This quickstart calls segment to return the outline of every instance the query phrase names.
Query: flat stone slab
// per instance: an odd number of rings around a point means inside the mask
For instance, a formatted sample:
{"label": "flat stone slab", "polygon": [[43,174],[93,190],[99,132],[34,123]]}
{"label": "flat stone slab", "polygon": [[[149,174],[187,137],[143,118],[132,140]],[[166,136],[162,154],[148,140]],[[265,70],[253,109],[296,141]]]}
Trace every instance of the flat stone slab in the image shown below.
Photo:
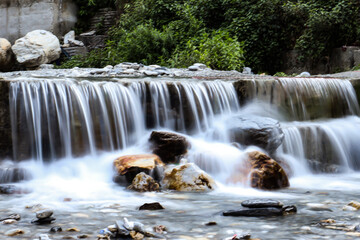
{"label": "flat stone slab", "polygon": [[268,199],[256,199],[252,200],[247,200],[242,202],[241,204],[243,207],[252,208],[267,208],[272,207],[277,208],[281,208],[283,207],[283,203],[279,201]]}
{"label": "flat stone slab", "polygon": [[223,212],[223,216],[232,216],[237,217],[241,216],[254,217],[258,217],[265,216],[263,217],[274,216],[282,216],[283,214],[282,208],[269,207],[267,208],[247,208],[236,210],[231,210]]}

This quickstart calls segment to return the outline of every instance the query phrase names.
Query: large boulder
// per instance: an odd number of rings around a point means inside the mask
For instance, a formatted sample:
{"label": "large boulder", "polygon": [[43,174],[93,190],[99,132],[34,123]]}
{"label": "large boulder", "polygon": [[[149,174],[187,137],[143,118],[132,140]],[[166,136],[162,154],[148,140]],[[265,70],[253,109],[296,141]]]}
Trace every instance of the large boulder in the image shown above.
{"label": "large boulder", "polygon": [[241,116],[237,116],[239,117],[234,117],[227,120],[226,124],[231,141],[233,141],[245,145],[254,145],[259,147],[265,150],[270,153],[273,153],[282,143],[284,136],[283,132],[278,121],[274,119],[266,117],[250,116],[245,117]]}
{"label": "large boulder", "polygon": [[258,151],[254,151],[249,153],[249,157],[248,161],[249,161],[251,165],[250,176],[250,182],[252,187],[267,190],[273,190],[282,188],[289,187],[289,181],[287,176],[283,168],[274,160],[265,154]]}
{"label": "large boulder", "polygon": [[12,47],[12,49],[16,57],[16,60],[22,65],[26,67],[34,67],[57,60],[60,56],[61,51],[60,47],[60,43],[57,37],[51,33],[45,30],[35,30],[28,33],[22,38],[18,39]]}
{"label": "large boulder", "polygon": [[13,53],[11,49],[11,44],[8,40],[4,38],[0,38],[0,71],[10,71],[12,68],[14,64],[14,57]]}
{"label": "large boulder", "polygon": [[164,163],[176,163],[180,160],[183,155],[187,153],[187,151],[189,144],[186,138],[178,134],[169,132],[157,131],[152,131],[149,141],[152,143],[153,153],[159,156]]}
{"label": "large boulder", "polygon": [[213,179],[206,173],[193,163],[187,163],[182,165],[171,167],[165,170],[164,177],[162,184],[163,188],[172,190],[189,192],[194,191],[200,192],[212,190],[214,189],[216,185]]}
{"label": "large boulder", "polygon": [[128,155],[120,157],[114,160],[114,166],[118,175],[121,176],[125,176],[127,183],[131,183],[136,175],[141,172],[152,175],[156,180],[160,180],[164,164],[157,155],[153,154],[141,154],[137,155]]}

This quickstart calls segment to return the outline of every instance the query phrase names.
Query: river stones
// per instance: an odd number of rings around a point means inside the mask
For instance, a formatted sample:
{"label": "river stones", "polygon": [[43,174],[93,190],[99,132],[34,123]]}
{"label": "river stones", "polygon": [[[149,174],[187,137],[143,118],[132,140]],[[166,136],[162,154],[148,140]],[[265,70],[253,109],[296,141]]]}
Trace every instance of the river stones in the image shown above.
{"label": "river stones", "polygon": [[152,203],[146,203],[139,207],[139,210],[160,210],[165,209],[160,203],[156,202]]}
{"label": "river stones", "polygon": [[142,172],[138,174],[137,174],[133,180],[130,186],[128,186],[128,189],[140,192],[159,191],[160,189],[160,185],[150,176]]}
{"label": "river stones", "polygon": [[162,182],[163,188],[172,190],[189,192],[193,191],[200,192],[212,190],[216,187],[214,180],[206,173],[193,163],[187,163],[182,165],[171,167],[165,170],[164,177]]}
{"label": "river stones", "polygon": [[6,232],[5,233],[6,236],[10,236],[11,237],[21,235],[25,233],[25,231],[21,229],[12,229],[10,230],[9,230]]}
{"label": "river stones", "polygon": [[159,131],[153,131],[150,136],[149,140],[152,145],[153,153],[159,156],[164,163],[177,163],[183,155],[187,153],[187,150],[190,145],[185,137],[175,133]]}
{"label": "river stones", "polygon": [[49,224],[56,220],[56,219],[52,217],[53,213],[53,211],[49,209],[44,209],[46,210],[41,210],[36,212],[36,219],[34,219],[30,222],[33,224],[40,225],[46,224]]}
{"label": "river stones", "polygon": [[46,210],[41,210],[36,212],[36,218],[40,219],[44,219],[52,216],[53,215],[53,211],[49,209],[44,209]]}
{"label": "river stones", "polygon": [[22,218],[21,217],[20,215],[15,213],[16,214],[11,214],[6,217],[4,217],[0,218],[0,221],[10,220],[14,220],[18,221]]}
{"label": "river stones", "polygon": [[284,204],[279,201],[268,199],[255,199],[253,200],[246,200],[241,203],[241,204],[243,207],[252,208],[264,208],[269,207],[282,208]]}
{"label": "river stones", "polygon": [[152,173],[155,179],[160,179],[162,174],[162,168],[164,164],[157,155],[153,154],[140,154],[138,155],[128,155],[120,157],[114,160],[114,167],[117,173],[121,176],[125,176],[127,183],[131,183],[136,175],[141,172],[148,174]]}

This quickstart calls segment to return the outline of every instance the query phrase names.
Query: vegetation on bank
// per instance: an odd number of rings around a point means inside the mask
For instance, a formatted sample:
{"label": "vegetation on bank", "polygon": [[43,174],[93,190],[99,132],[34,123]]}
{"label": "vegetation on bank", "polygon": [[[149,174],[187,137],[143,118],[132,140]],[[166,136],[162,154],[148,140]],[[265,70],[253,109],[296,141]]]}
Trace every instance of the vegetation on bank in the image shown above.
{"label": "vegetation on bank", "polygon": [[[76,0],[82,6],[90,6],[88,11],[107,5],[118,9],[123,12],[118,23],[109,33],[106,49],[92,51],[86,58],[76,57],[62,65],[65,67],[102,67],[108,64],[113,65],[123,61],[138,62],[146,64],[157,64],[174,67],[185,67],[197,62],[202,62],[215,69],[226,70],[241,70],[244,65],[251,67],[255,72],[263,72],[274,73],[278,71],[282,62],[282,57],[288,50],[299,49],[301,62],[311,58],[315,62],[323,59],[329,56],[331,49],[345,45],[358,45],[360,38],[360,2],[355,0],[185,0]],[[87,17],[87,8],[80,7],[82,15]]]}

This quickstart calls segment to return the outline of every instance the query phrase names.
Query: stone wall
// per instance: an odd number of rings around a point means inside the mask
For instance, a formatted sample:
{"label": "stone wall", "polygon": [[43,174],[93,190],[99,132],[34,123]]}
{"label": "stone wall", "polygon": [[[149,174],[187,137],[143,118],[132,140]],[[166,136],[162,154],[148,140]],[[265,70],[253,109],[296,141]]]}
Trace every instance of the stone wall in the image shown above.
{"label": "stone wall", "polygon": [[61,36],[73,27],[77,20],[77,6],[70,0],[0,0],[0,37],[7,38],[12,44],[17,39],[24,36],[24,35],[33,30],[42,29],[47,30],[58,36]]}

